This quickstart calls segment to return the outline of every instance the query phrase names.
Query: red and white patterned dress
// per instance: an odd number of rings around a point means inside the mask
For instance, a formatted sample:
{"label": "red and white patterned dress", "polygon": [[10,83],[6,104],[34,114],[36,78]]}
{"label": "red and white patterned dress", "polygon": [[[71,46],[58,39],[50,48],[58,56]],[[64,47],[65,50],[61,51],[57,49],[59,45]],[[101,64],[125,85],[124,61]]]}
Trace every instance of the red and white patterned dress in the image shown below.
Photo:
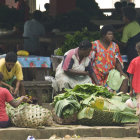
{"label": "red and white patterned dress", "polygon": [[90,54],[91,59],[92,61],[92,65],[97,78],[99,81],[100,85],[108,86],[107,85],[106,83],[109,72],[111,70],[115,68],[116,58],[118,58],[118,59],[123,66],[123,64],[122,59],[120,53],[119,48],[117,44],[113,42],[112,41],[107,49],[103,46],[99,40],[92,42],[92,50]]}

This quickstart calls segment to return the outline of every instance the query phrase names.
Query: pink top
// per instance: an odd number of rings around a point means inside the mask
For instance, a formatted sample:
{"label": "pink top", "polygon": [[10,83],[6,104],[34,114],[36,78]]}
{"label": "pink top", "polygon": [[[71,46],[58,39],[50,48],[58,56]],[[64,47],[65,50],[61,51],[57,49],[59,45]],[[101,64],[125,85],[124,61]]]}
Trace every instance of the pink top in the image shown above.
{"label": "pink top", "polygon": [[0,87],[0,121],[8,121],[9,120],[8,116],[6,112],[6,107],[5,102],[9,102],[13,100],[13,98],[9,91],[5,88]]}
{"label": "pink top", "polygon": [[135,58],[131,61],[131,62],[127,70],[127,71],[129,74],[133,74],[132,85],[132,87],[136,93],[140,93],[140,56],[139,56]]}
{"label": "pink top", "polygon": [[[84,70],[87,71],[92,74],[93,72],[92,65],[91,67],[91,62],[89,58],[90,57],[84,57],[80,63],[80,61],[78,53],[78,49],[80,48],[74,48],[76,49],[72,49],[65,53],[63,62],[62,67],[63,70],[66,71],[70,69],[73,69],[73,67],[75,64],[78,69],[79,67],[79,66],[83,64],[85,68]],[[78,64],[77,62],[78,60]]]}

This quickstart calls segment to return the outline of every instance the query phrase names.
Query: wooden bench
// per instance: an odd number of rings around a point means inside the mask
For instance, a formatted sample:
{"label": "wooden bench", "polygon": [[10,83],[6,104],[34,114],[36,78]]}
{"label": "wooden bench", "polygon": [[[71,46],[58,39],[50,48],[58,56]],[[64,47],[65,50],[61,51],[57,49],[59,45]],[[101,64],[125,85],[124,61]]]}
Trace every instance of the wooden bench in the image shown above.
{"label": "wooden bench", "polygon": [[[53,93],[52,82],[50,81],[24,81],[24,83],[25,89],[27,94],[31,95],[36,96],[38,100],[38,104],[42,105],[41,104],[43,103],[43,100],[46,100],[48,102],[52,102],[52,97]],[[43,95],[43,94],[45,94],[44,98]]]}

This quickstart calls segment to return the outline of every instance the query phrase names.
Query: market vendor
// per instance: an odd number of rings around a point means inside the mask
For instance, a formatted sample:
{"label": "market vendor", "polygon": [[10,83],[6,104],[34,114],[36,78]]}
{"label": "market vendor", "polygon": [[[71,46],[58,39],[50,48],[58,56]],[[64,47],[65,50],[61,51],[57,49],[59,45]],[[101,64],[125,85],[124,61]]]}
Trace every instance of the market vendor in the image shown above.
{"label": "market vendor", "polygon": [[[28,99],[29,98],[25,96],[21,96],[19,100],[15,100],[10,93],[6,88],[0,87],[0,128],[4,128],[9,126],[10,124],[9,118],[6,112],[6,107],[5,103],[7,102],[8,103],[12,106],[14,107],[18,107],[22,102],[26,102]],[[1,72],[0,73],[0,85],[2,84],[3,76]]]}
{"label": "market vendor", "polygon": [[138,22],[136,20],[136,14],[137,14],[135,9],[131,7],[126,7],[122,9],[122,11],[123,21],[125,25],[123,29],[121,42],[120,42],[116,40],[114,40],[118,45],[119,43],[120,49],[121,49],[123,54],[126,54],[128,59],[128,63],[125,66],[124,72],[125,71],[126,71],[128,66],[132,59],[138,56],[136,49],[135,50],[136,43],[140,41],[140,26]]}
{"label": "market vendor", "polygon": [[110,25],[104,25],[100,32],[101,36],[101,38],[100,39],[93,42],[92,43],[92,50],[90,54],[91,59],[93,68],[98,80],[100,85],[102,85],[106,87],[110,90],[114,90],[117,91],[119,90],[125,93],[127,93],[128,87],[128,79],[127,75],[123,72],[122,65],[123,65],[122,60],[119,49],[118,45],[112,41],[113,39],[113,32],[114,30],[112,26]]}
{"label": "market vendor", "polygon": [[98,86],[98,81],[94,72],[91,66],[91,63],[89,57],[88,57],[91,50],[92,44],[87,40],[85,40],[81,42],[77,48],[69,50],[69,51],[65,53],[64,58],[64,60],[59,65],[56,70],[55,81],[57,81],[53,83],[53,86],[56,91],[63,91],[64,88],[73,88],[75,85],[80,84],[88,83],[92,83],[93,80]]}
{"label": "market vendor", "polygon": [[[20,90],[20,95],[25,95],[25,91],[24,87],[23,82],[22,83],[23,77],[22,68],[20,64],[17,60],[17,56],[14,52],[11,52],[7,53],[5,58],[0,59],[0,71],[3,75],[2,87],[3,86],[4,86],[9,89],[9,90],[13,95],[17,95],[19,92],[19,88]],[[14,90],[13,85],[14,81],[16,85],[15,88]]]}

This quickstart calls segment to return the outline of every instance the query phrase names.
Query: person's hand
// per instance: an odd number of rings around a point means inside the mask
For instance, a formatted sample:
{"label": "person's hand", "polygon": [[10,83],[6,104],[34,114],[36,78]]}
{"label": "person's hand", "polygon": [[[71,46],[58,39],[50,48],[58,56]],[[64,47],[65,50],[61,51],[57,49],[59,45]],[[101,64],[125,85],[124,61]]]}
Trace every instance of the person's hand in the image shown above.
{"label": "person's hand", "polygon": [[122,75],[126,78],[128,78],[127,74],[123,73],[125,72],[120,72],[121,77]]}
{"label": "person's hand", "polygon": [[129,94],[132,98],[133,94],[133,91],[131,89]]}
{"label": "person's hand", "polygon": [[16,88],[13,94],[16,95],[17,95],[17,94],[19,90],[20,89]]}
{"label": "person's hand", "polygon": [[23,102],[33,102],[26,96],[21,96],[22,103]]}
{"label": "person's hand", "polygon": [[90,75],[88,71],[83,71],[82,70],[81,75],[88,75],[89,76]]}
{"label": "person's hand", "polygon": [[14,89],[11,85],[9,88],[9,89],[12,94],[14,94]]}

